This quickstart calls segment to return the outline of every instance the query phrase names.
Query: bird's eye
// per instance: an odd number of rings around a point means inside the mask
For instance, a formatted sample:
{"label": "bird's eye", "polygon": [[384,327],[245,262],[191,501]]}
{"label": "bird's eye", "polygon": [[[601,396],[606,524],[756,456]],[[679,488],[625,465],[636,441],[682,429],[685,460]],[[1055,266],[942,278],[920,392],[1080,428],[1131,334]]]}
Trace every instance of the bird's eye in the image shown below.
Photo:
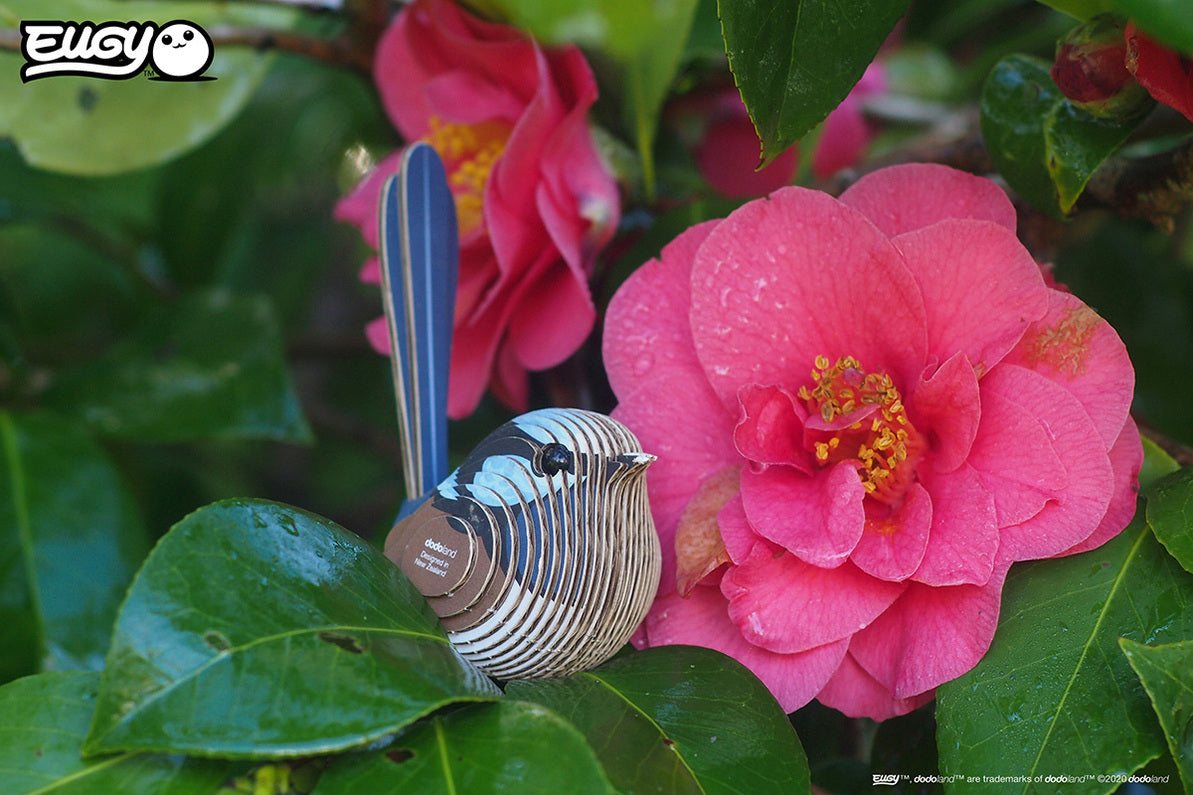
{"label": "bird's eye", "polygon": [[562,471],[570,471],[572,467],[572,453],[565,447],[558,443],[551,442],[544,445],[538,452],[536,459],[536,468],[548,476],[552,476]]}

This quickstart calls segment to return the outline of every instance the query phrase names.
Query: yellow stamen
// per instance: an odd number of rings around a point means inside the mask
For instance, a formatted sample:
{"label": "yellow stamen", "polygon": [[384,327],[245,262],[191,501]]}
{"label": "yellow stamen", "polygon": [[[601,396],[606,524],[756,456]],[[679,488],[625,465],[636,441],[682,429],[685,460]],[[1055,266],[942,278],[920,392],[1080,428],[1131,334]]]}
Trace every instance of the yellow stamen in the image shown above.
{"label": "yellow stamen", "polygon": [[445,122],[437,116],[430,118],[430,130],[424,138],[442,157],[448,174],[449,185],[455,198],[459,233],[463,236],[474,231],[483,224],[483,199],[486,186],[494,166],[503,153],[512,127],[505,122],[489,121],[472,124]]}
{"label": "yellow stamen", "polygon": [[915,477],[914,467],[923,451],[923,442],[910,422],[899,391],[890,376],[883,372],[866,372],[858,360],[850,356],[841,357],[831,367],[827,357],[821,355],[815,358],[816,369],[811,372],[812,386],[802,385],[797,393],[812,414],[838,430],[805,430],[807,443],[817,462],[822,465],[853,459],[867,495],[889,505],[899,502]]}

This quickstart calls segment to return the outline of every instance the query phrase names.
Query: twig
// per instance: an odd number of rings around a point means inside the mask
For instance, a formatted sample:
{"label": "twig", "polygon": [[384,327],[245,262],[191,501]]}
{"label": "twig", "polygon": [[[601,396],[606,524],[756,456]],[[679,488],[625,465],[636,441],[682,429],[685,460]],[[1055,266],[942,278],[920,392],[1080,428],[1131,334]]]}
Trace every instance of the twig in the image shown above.
{"label": "twig", "polygon": [[363,46],[351,36],[345,35],[328,38],[266,28],[248,28],[228,26],[213,26],[208,32],[216,48],[223,46],[247,46],[261,51],[276,50],[294,53],[318,60],[332,65],[350,68],[367,75],[372,69],[372,46]]}
{"label": "twig", "polygon": [[1106,207],[1114,209],[1124,215],[1146,219],[1170,235],[1175,230],[1175,216],[1193,200],[1193,138],[1182,144],[1150,157],[1129,159],[1120,157],[1110,159],[1095,173],[1078,203],[1078,208]]}

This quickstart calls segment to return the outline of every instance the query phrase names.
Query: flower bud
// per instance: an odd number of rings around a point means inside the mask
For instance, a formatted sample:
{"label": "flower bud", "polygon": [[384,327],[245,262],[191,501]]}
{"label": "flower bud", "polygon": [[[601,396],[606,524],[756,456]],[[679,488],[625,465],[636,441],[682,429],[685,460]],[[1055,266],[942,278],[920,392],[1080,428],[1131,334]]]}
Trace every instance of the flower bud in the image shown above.
{"label": "flower bud", "polygon": [[1149,95],[1128,70],[1126,64],[1127,47],[1122,26],[1113,16],[1103,15],[1094,18],[1069,32],[1058,44],[1056,57],[1051,72],[1052,78],[1065,96],[1074,104],[1099,117],[1122,119],[1140,114],[1150,106]]}

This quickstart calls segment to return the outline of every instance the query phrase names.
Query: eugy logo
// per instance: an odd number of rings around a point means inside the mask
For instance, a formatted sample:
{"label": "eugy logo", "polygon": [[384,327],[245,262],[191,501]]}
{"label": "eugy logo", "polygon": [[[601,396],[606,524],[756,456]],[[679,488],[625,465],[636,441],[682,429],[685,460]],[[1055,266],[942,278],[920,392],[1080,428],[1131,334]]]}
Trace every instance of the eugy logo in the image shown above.
{"label": "eugy logo", "polygon": [[139,73],[149,64],[156,73],[156,80],[203,80],[216,79],[201,76],[213,60],[213,44],[209,35],[199,26],[185,20],[175,20],[159,27],[153,22],[106,23],[46,21],[23,21],[20,26],[22,36],[21,50],[26,62],[20,70],[23,82],[54,75],[77,75],[124,80]]}

